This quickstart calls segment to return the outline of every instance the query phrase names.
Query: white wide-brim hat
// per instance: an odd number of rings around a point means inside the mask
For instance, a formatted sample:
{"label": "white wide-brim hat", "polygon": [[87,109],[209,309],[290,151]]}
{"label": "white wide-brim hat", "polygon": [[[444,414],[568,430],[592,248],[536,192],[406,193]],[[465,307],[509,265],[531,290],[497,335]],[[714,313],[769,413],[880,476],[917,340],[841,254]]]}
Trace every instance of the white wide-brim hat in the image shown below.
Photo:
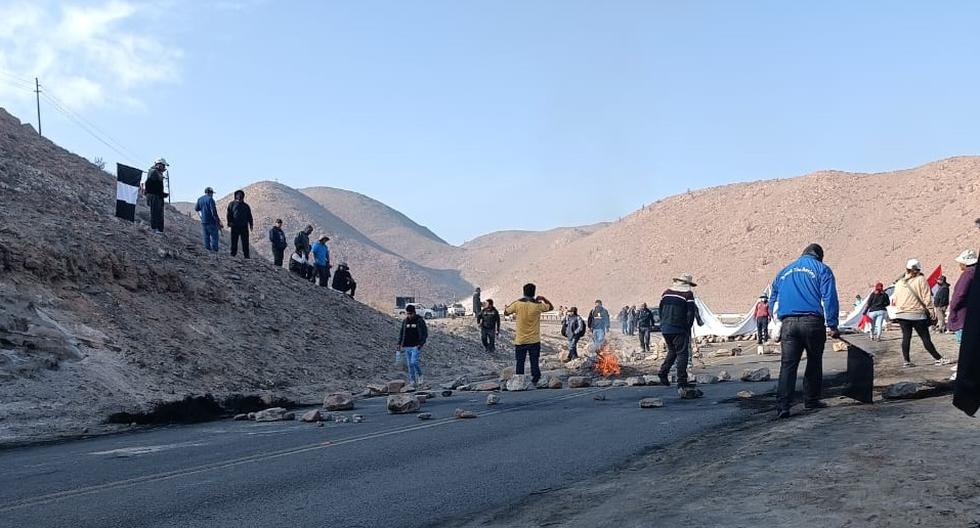
{"label": "white wide-brim hat", "polygon": [[964,265],[969,266],[977,264],[978,260],[978,254],[973,250],[965,250],[954,260],[957,262]]}

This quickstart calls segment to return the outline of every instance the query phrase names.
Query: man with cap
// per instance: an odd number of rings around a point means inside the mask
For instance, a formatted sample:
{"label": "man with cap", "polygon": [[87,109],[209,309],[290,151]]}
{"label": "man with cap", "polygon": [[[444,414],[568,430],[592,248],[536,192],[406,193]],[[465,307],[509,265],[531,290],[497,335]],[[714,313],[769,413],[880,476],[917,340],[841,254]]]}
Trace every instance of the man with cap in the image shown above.
{"label": "man with cap", "polygon": [[667,347],[667,354],[658,374],[662,385],[669,385],[669,371],[676,364],[678,386],[682,388],[688,386],[688,369],[691,331],[694,323],[703,324],[695,300],[692,287],[697,287],[691,274],[685,273],[673,278],[671,287],[663,292],[659,305],[659,309],[661,320],[661,331]]}
{"label": "man with cap", "polygon": [[349,265],[345,262],[341,262],[334,274],[332,284],[333,289],[344,293],[348,293],[351,298],[354,298],[356,291],[356,282],[351,275]]}
{"label": "man with cap", "polygon": [[219,232],[223,227],[213,198],[214,190],[210,187],[206,187],[202,196],[197,201],[195,207],[195,211],[199,213],[202,229],[204,243],[206,250],[213,252],[218,252],[220,239]]}
{"label": "man with cap", "polygon": [[317,278],[321,287],[328,287],[330,275],[330,261],[329,248],[326,243],[331,239],[326,235],[321,235],[318,241],[312,245],[311,252],[314,259],[314,264]]}
{"label": "man with cap", "polygon": [[754,316],[757,326],[757,344],[761,345],[769,340],[768,327],[771,316],[767,295],[763,294],[759,298],[754,310]]}
{"label": "man with cap", "polygon": [[158,233],[162,233],[164,229],[164,200],[168,194],[164,192],[164,173],[168,164],[164,158],[159,158],[147,172],[147,177],[144,186],[144,191],[150,211],[151,222],[151,229]]}
{"label": "man with cap", "polygon": [[282,220],[277,218],[274,225],[269,232],[269,238],[274,258],[274,264],[279,267],[283,265],[284,252],[288,245],[286,241],[286,236],[282,228]]}
{"label": "man with cap", "polygon": [[239,242],[241,243],[243,255],[245,259],[250,258],[249,247],[249,232],[254,229],[253,218],[250,207],[244,200],[245,194],[243,190],[236,190],[233,195],[234,199],[228,205],[226,213],[227,218],[227,222],[231,230],[231,257],[236,255]]}
{"label": "man with cap", "polygon": [[774,315],[782,322],[779,339],[782,343],[781,367],[778,388],[777,418],[789,418],[793,401],[799,364],[805,350],[807,357],[803,389],[805,407],[812,410],[827,406],[822,401],[822,357],[828,333],[834,338],[838,338],[839,303],[835,278],[831,268],[823,263],[824,249],[818,244],[809,244],[799,258],[780,271],[772,282],[770,299]]}

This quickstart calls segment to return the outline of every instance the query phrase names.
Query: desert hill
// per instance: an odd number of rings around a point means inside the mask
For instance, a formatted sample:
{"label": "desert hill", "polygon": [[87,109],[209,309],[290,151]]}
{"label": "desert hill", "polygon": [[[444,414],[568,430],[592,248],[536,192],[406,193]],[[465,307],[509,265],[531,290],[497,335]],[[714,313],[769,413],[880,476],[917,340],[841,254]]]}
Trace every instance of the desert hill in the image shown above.
{"label": "desert hill", "polygon": [[820,242],[826,250],[826,261],[836,272],[842,305],[848,306],[856,293],[864,294],[876,281],[888,282],[900,275],[907,258],[917,257],[929,271],[941,263],[952,281],[959,274],[952,259],[964,249],[978,246],[974,219],[980,206],[980,157],[958,157],[903,171],[869,174],[824,171],[796,178],[729,185],[673,196],[646,207],[590,235],[553,250],[532,262],[521,263],[496,277],[493,286],[515,292],[524,281],[537,281],[540,291],[557,303],[587,305],[596,298],[603,298],[610,307],[656,301],[672,275],[688,270],[700,284],[697,293],[716,310],[734,312],[746,311],[779,270],[810,242]]}
{"label": "desert hill", "polygon": [[[396,320],[329,289],[314,287],[264,260],[209,254],[202,248],[198,223],[168,206],[165,234],[152,234],[143,222],[131,223],[114,217],[115,177],[47,140],[0,109],[0,281],[0,441],[58,433],[80,433],[79,422],[95,423],[110,413],[207,392],[220,396],[267,393],[307,401],[317,401],[328,387],[361,387],[364,382],[402,374],[392,364],[391,353],[397,334]],[[427,375],[457,374],[469,368],[494,368],[478,343],[434,331],[426,350]],[[359,241],[366,248],[383,255],[367,241]],[[142,205],[137,213],[145,220],[148,211]],[[227,248],[227,230],[222,243]]]}

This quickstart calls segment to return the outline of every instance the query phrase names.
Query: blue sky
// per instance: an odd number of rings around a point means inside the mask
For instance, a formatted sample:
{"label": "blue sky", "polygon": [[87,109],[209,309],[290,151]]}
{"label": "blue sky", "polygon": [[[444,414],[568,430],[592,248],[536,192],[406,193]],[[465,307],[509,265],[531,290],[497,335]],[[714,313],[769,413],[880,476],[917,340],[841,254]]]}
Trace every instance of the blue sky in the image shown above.
{"label": "blue sky", "polygon": [[257,180],[274,179],[295,187],[323,185],[352,189],[386,202],[455,244],[497,229],[536,229],[613,220],[659,198],[693,189],[734,182],[793,176],[820,169],[883,171],[913,166],[952,155],[980,154],[980,5],[974,2],[494,1],[382,1],[58,2],[0,0],[0,105],[34,123],[33,95],[25,82],[37,76],[52,96],[81,121],[95,126],[122,154],[98,141],[42,99],[44,134],[81,155],[147,166],[159,154],[171,161],[175,199],[192,200],[209,184],[223,194]]}

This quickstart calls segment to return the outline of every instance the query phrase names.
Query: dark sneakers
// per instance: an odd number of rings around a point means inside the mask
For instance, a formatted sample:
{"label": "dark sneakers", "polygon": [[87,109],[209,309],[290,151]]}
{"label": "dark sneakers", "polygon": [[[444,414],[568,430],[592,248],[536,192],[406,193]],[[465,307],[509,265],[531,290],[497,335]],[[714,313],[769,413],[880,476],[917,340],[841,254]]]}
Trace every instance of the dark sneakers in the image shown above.
{"label": "dark sneakers", "polygon": [[670,382],[668,377],[663,375],[659,375],[659,380],[661,385],[666,386],[670,386]]}

